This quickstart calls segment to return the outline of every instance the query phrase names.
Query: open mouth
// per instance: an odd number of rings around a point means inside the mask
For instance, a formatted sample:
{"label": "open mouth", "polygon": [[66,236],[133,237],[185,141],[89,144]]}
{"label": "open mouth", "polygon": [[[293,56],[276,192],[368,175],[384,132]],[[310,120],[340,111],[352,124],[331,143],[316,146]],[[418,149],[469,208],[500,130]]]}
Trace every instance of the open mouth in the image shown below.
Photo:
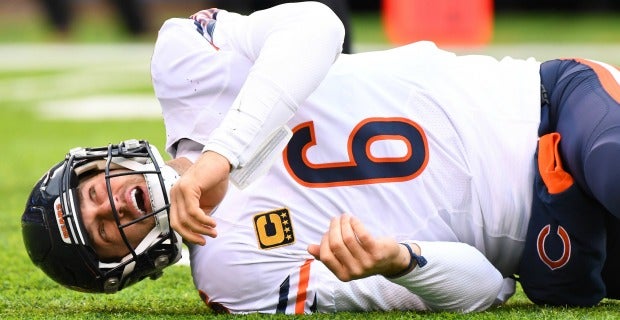
{"label": "open mouth", "polygon": [[133,203],[133,206],[138,209],[139,212],[143,215],[147,214],[146,198],[142,189],[137,187],[131,191],[131,199]]}

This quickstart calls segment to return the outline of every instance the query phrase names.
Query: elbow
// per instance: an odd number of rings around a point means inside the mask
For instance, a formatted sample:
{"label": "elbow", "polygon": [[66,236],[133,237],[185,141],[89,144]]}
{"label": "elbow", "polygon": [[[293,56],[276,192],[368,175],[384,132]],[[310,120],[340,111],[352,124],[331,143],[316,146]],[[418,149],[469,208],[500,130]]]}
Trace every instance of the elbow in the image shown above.
{"label": "elbow", "polygon": [[472,296],[467,298],[462,303],[468,307],[462,311],[465,313],[484,311],[494,305],[496,301],[503,284],[503,279],[500,273],[490,272],[482,279],[478,279],[481,280],[475,283],[476,289],[471,291]]}
{"label": "elbow", "polygon": [[504,284],[504,279],[502,275],[486,258],[480,251],[469,245],[462,243],[458,243],[454,247],[464,254],[460,260],[459,267],[455,269],[457,275],[446,282],[455,281],[454,288],[459,288],[458,282],[463,286],[461,290],[455,290],[462,293],[454,296],[455,302],[453,311],[458,311],[466,313],[483,311],[493,306]]}
{"label": "elbow", "polygon": [[343,23],[340,19],[335,13],[334,11],[325,5],[322,5],[323,14],[323,18],[320,20],[322,25],[329,30],[328,34],[331,34],[336,41],[341,44],[343,43],[345,35],[345,28]]}
{"label": "elbow", "polygon": [[299,8],[304,11],[304,16],[308,17],[307,22],[309,27],[316,30],[321,35],[327,39],[324,39],[338,48],[338,54],[342,50],[342,46],[344,42],[345,32],[344,24],[331,8],[324,4],[319,2],[306,2],[304,8]]}
{"label": "elbow", "polygon": [[[285,3],[268,9],[255,12],[250,15],[253,19],[253,23],[257,26],[260,33],[254,34],[252,41],[256,41],[255,37],[260,36],[267,38],[277,36],[278,42],[286,43],[291,42],[296,43],[303,42],[306,46],[300,45],[300,49],[305,53],[317,51],[325,53],[333,48],[337,55],[341,52],[345,34],[345,28],[339,17],[333,12],[331,8],[324,4],[319,2],[307,1],[309,2],[301,2]],[[320,46],[321,50],[311,50],[307,46]]]}

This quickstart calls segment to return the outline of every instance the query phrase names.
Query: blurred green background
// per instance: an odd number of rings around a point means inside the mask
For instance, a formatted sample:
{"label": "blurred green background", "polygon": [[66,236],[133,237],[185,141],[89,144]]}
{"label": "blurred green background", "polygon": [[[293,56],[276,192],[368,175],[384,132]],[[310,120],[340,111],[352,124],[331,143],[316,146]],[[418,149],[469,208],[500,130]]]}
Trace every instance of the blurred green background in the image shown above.
{"label": "blurred green background", "polygon": [[[189,0],[140,0],[143,29],[135,34],[128,31],[109,0],[73,0],[74,20],[66,30],[53,30],[40,3],[34,0],[0,0],[0,138],[0,222],[0,319],[42,318],[124,318],[203,318],[208,311],[193,287],[188,266],[172,267],[158,282],[149,281],[115,295],[84,295],[61,288],[32,265],[23,247],[19,220],[27,197],[35,181],[71,147],[103,145],[134,137],[148,140],[162,149],[165,136],[158,105],[151,88],[149,64],[157,29],[166,18],[183,17],[209,6],[209,1]],[[492,40],[487,45],[448,48],[463,53],[484,53],[499,57],[506,55],[524,58],[535,56],[540,60],[574,56],[587,57],[616,64],[620,63],[620,14],[615,3],[603,5],[604,0],[580,1],[504,0],[504,5],[494,13]],[[605,301],[600,309],[541,308],[531,305],[520,290],[507,306],[476,315],[422,314],[423,318],[442,319],[558,319],[616,319],[619,311],[617,302]],[[350,0],[360,6],[351,11],[351,31],[354,52],[392,47],[383,30],[378,1]],[[415,318],[412,314],[394,312],[388,315],[372,314],[370,318],[392,319]],[[358,315],[344,315],[339,319],[356,319]]]}
{"label": "blurred green background", "polygon": [[[108,1],[104,0],[2,0],[0,4],[0,43],[49,42],[56,41],[86,43],[98,42],[139,41],[149,42],[155,39],[155,31],[165,19],[174,16],[185,17],[194,12],[212,5],[228,5],[232,8],[239,7],[238,3],[253,1],[233,0],[210,1],[206,0],[137,0],[140,17],[138,26],[129,26],[122,18],[114,3],[125,0]],[[519,43],[620,43],[620,0],[559,1],[497,0],[494,4],[494,28],[492,44]],[[381,0],[349,0],[352,37],[356,43],[387,43],[381,24]],[[44,5],[44,1],[69,1],[71,11],[63,14],[71,19],[69,26],[55,30]],[[466,3],[473,0],[462,0]]]}

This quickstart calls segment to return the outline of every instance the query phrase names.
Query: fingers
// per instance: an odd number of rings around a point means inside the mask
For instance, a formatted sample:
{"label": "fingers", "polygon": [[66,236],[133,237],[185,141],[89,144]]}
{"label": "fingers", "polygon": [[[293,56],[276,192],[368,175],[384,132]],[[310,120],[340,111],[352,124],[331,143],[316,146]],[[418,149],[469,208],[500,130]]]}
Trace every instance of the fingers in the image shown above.
{"label": "fingers", "polygon": [[363,259],[368,256],[369,252],[373,252],[376,245],[375,240],[367,230],[358,218],[347,215],[341,219],[341,226],[343,237],[343,241],[355,259]]}
{"label": "fingers", "polygon": [[359,220],[348,215],[343,215],[332,219],[328,230],[322,238],[320,245],[309,245],[308,252],[321,261],[342,281],[347,281],[367,276],[369,263],[367,247],[372,247],[374,240],[368,233]]}
{"label": "fingers", "polygon": [[316,260],[321,260],[320,253],[320,245],[313,244],[309,244],[307,248],[308,253],[313,256]]}
{"label": "fingers", "polygon": [[179,183],[172,188],[171,195],[170,221],[172,228],[182,236],[185,241],[194,244],[205,245],[204,235],[211,237],[217,236],[215,219],[210,216],[200,208],[200,192],[192,189],[191,187],[184,187]]}
{"label": "fingers", "polygon": [[349,215],[343,215],[340,220],[340,231],[342,238],[342,245],[347,249],[339,251],[340,256],[338,257],[344,267],[348,272],[350,277],[354,279],[360,278],[368,276],[374,264],[373,254],[374,255],[375,240],[366,230],[360,220]]}
{"label": "fingers", "polygon": [[332,221],[333,224],[330,228],[329,234],[330,236],[330,247],[335,257],[343,264],[348,266],[355,263],[354,260],[364,254],[357,236],[351,226],[351,216],[345,214],[337,218]]}
{"label": "fingers", "polygon": [[323,236],[319,245],[314,244],[308,245],[308,252],[328,268],[342,281],[348,281],[378,274],[392,274],[402,270],[402,261],[408,262],[407,257],[401,255],[401,246],[393,239],[384,237],[376,238],[370,234],[359,219],[346,214],[332,219],[328,230]]}
{"label": "fingers", "polygon": [[359,243],[367,252],[374,244],[374,239],[359,219],[355,217],[350,217],[350,223],[349,223],[351,230],[355,235],[357,239],[357,243]]}
{"label": "fingers", "polygon": [[215,220],[210,215],[212,211],[223,199],[227,191],[230,165],[226,158],[214,152],[207,151],[203,153],[199,159],[187,169],[175,184],[171,191],[171,202],[170,219],[171,225],[188,243],[204,245],[205,241],[204,236],[217,237]]}

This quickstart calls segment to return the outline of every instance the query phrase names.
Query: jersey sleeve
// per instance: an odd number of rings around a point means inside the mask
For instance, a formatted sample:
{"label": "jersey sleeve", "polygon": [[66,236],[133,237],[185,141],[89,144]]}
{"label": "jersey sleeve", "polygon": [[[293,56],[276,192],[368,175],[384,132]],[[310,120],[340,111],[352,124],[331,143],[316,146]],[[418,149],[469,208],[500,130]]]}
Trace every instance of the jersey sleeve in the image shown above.
{"label": "jersey sleeve", "polygon": [[299,105],[318,87],[341,50],[344,34],[344,29],[339,19],[329,8],[319,3],[296,3],[282,5],[245,16],[224,11],[218,13],[212,37],[213,44],[219,48],[234,50],[253,62],[250,72],[233,104],[221,123],[214,131],[205,145],[204,150],[212,150],[226,157],[234,168],[245,166],[272,133],[285,124],[296,111]]}
{"label": "jersey sleeve", "polygon": [[[417,267],[409,273],[398,278],[390,279],[380,276],[373,276],[348,282],[339,281],[320,261],[312,261],[309,288],[316,290],[316,294],[306,296],[306,313],[314,311],[325,312],[387,310],[452,311],[465,313],[485,310],[493,305],[505,302],[514,292],[514,280],[504,279],[498,270],[475,248],[463,243],[449,242],[416,242],[422,250],[422,254],[428,262],[424,267]],[[297,312],[293,309],[295,304],[291,303],[289,309],[282,309],[287,313],[299,313],[303,310],[297,303]]]}

